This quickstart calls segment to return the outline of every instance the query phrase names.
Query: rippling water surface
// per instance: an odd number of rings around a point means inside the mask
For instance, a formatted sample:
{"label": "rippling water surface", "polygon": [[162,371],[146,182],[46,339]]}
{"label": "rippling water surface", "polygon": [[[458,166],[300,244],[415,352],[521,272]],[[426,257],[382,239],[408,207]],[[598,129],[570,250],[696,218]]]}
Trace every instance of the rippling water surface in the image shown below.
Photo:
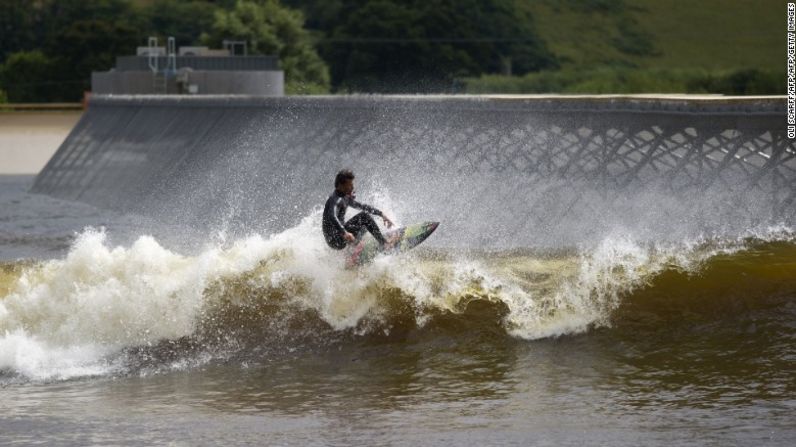
{"label": "rippling water surface", "polygon": [[796,239],[789,225],[752,228],[736,237],[708,237],[672,242],[641,241],[619,231],[590,246],[537,250],[484,251],[423,247],[401,257],[385,257],[358,271],[345,270],[338,254],[327,249],[317,230],[320,218],[317,211],[286,232],[239,237],[195,235],[181,229],[26,193],[31,177],[5,177],[0,184],[0,433],[0,443],[41,442],[49,445],[122,444],[292,444],[373,444],[420,445],[477,443],[529,445],[787,445],[796,433],[793,416],[796,403]]}

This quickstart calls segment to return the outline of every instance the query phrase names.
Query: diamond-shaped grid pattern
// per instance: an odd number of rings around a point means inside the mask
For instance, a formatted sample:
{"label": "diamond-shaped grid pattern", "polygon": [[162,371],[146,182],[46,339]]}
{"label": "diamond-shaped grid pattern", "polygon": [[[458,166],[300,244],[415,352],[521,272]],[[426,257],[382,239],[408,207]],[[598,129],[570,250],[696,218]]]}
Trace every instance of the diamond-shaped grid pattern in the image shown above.
{"label": "diamond-shaped grid pattern", "polygon": [[[223,200],[230,186],[256,195],[266,190],[288,195],[291,202],[300,202],[308,194],[311,198],[328,188],[328,174],[343,165],[370,170],[388,177],[399,172],[422,173],[449,179],[477,175],[498,177],[513,182],[517,196],[538,195],[539,182],[562,183],[581,191],[595,192],[607,200],[622,200],[626,193],[654,182],[675,197],[707,189],[760,192],[770,198],[774,214],[786,219],[796,218],[796,145],[785,137],[782,116],[771,104],[734,106],[694,104],[662,105],[656,103],[616,102],[577,104],[563,100],[540,104],[520,101],[503,103],[457,98],[355,98],[291,98],[251,100],[241,105],[228,98],[198,100],[159,98],[97,99],[36,180],[34,191],[109,207],[145,211],[143,197],[155,201],[200,191],[190,197],[197,209],[213,209],[213,205],[199,205],[196,201]],[[574,194],[569,202],[553,199],[562,219],[583,195]],[[527,211],[519,210],[518,220],[527,220]]]}

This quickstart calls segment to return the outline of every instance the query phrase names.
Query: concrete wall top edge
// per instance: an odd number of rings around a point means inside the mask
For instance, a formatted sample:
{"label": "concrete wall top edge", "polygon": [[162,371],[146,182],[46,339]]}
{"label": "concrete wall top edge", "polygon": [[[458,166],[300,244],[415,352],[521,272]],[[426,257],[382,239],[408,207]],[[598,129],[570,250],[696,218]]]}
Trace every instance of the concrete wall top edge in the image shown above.
{"label": "concrete wall top edge", "polygon": [[94,95],[90,99],[91,106],[195,107],[267,107],[354,108],[429,108],[532,111],[564,112],[597,110],[609,112],[696,114],[785,115],[787,98],[783,96],[658,95],[367,95],[356,94],[348,95],[289,96],[285,97],[238,95]]}

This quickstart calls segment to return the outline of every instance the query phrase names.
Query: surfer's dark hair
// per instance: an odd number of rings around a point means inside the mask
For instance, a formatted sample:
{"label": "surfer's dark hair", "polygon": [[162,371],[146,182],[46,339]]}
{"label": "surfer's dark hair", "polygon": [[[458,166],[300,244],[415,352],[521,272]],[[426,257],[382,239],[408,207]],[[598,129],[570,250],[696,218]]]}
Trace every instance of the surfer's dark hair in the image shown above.
{"label": "surfer's dark hair", "polygon": [[335,180],[335,188],[336,188],[347,181],[355,179],[355,175],[351,170],[347,169],[343,169],[337,173]]}

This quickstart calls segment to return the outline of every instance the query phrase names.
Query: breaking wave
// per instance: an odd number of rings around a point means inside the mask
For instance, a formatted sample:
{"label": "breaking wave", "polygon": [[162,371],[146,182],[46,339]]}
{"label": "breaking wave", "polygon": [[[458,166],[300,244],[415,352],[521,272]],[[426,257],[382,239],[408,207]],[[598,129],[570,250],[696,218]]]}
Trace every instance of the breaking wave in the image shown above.
{"label": "breaking wave", "polygon": [[585,333],[593,329],[658,324],[695,306],[720,313],[743,302],[743,309],[779,305],[785,296],[796,300],[796,236],[788,227],[768,228],[734,240],[699,240],[668,244],[641,243],[626,235],[609,236],[593,247],[541,252],[519,250],[496,252],[417,250],[401,256],[385,256],[358,270],[345,270],[340,254],[327,248],[317,231],[319,215],[315,213],[290,230],[267,237],[253,235],[223,244],[209,246],[192,256],[172,252],[151,236],[141,236],[131,246],[110,246],[103,230],[88,229],[79,235],[64,260],[7,263],[0,271],[0,380],[57,380],[83,376],[125,374],[150,368],[184,368],[213,361],[250,361],[276,353],[354,341],[401,342],[442,332],[455,338],[478,332],[493,337],[530,340]]}

